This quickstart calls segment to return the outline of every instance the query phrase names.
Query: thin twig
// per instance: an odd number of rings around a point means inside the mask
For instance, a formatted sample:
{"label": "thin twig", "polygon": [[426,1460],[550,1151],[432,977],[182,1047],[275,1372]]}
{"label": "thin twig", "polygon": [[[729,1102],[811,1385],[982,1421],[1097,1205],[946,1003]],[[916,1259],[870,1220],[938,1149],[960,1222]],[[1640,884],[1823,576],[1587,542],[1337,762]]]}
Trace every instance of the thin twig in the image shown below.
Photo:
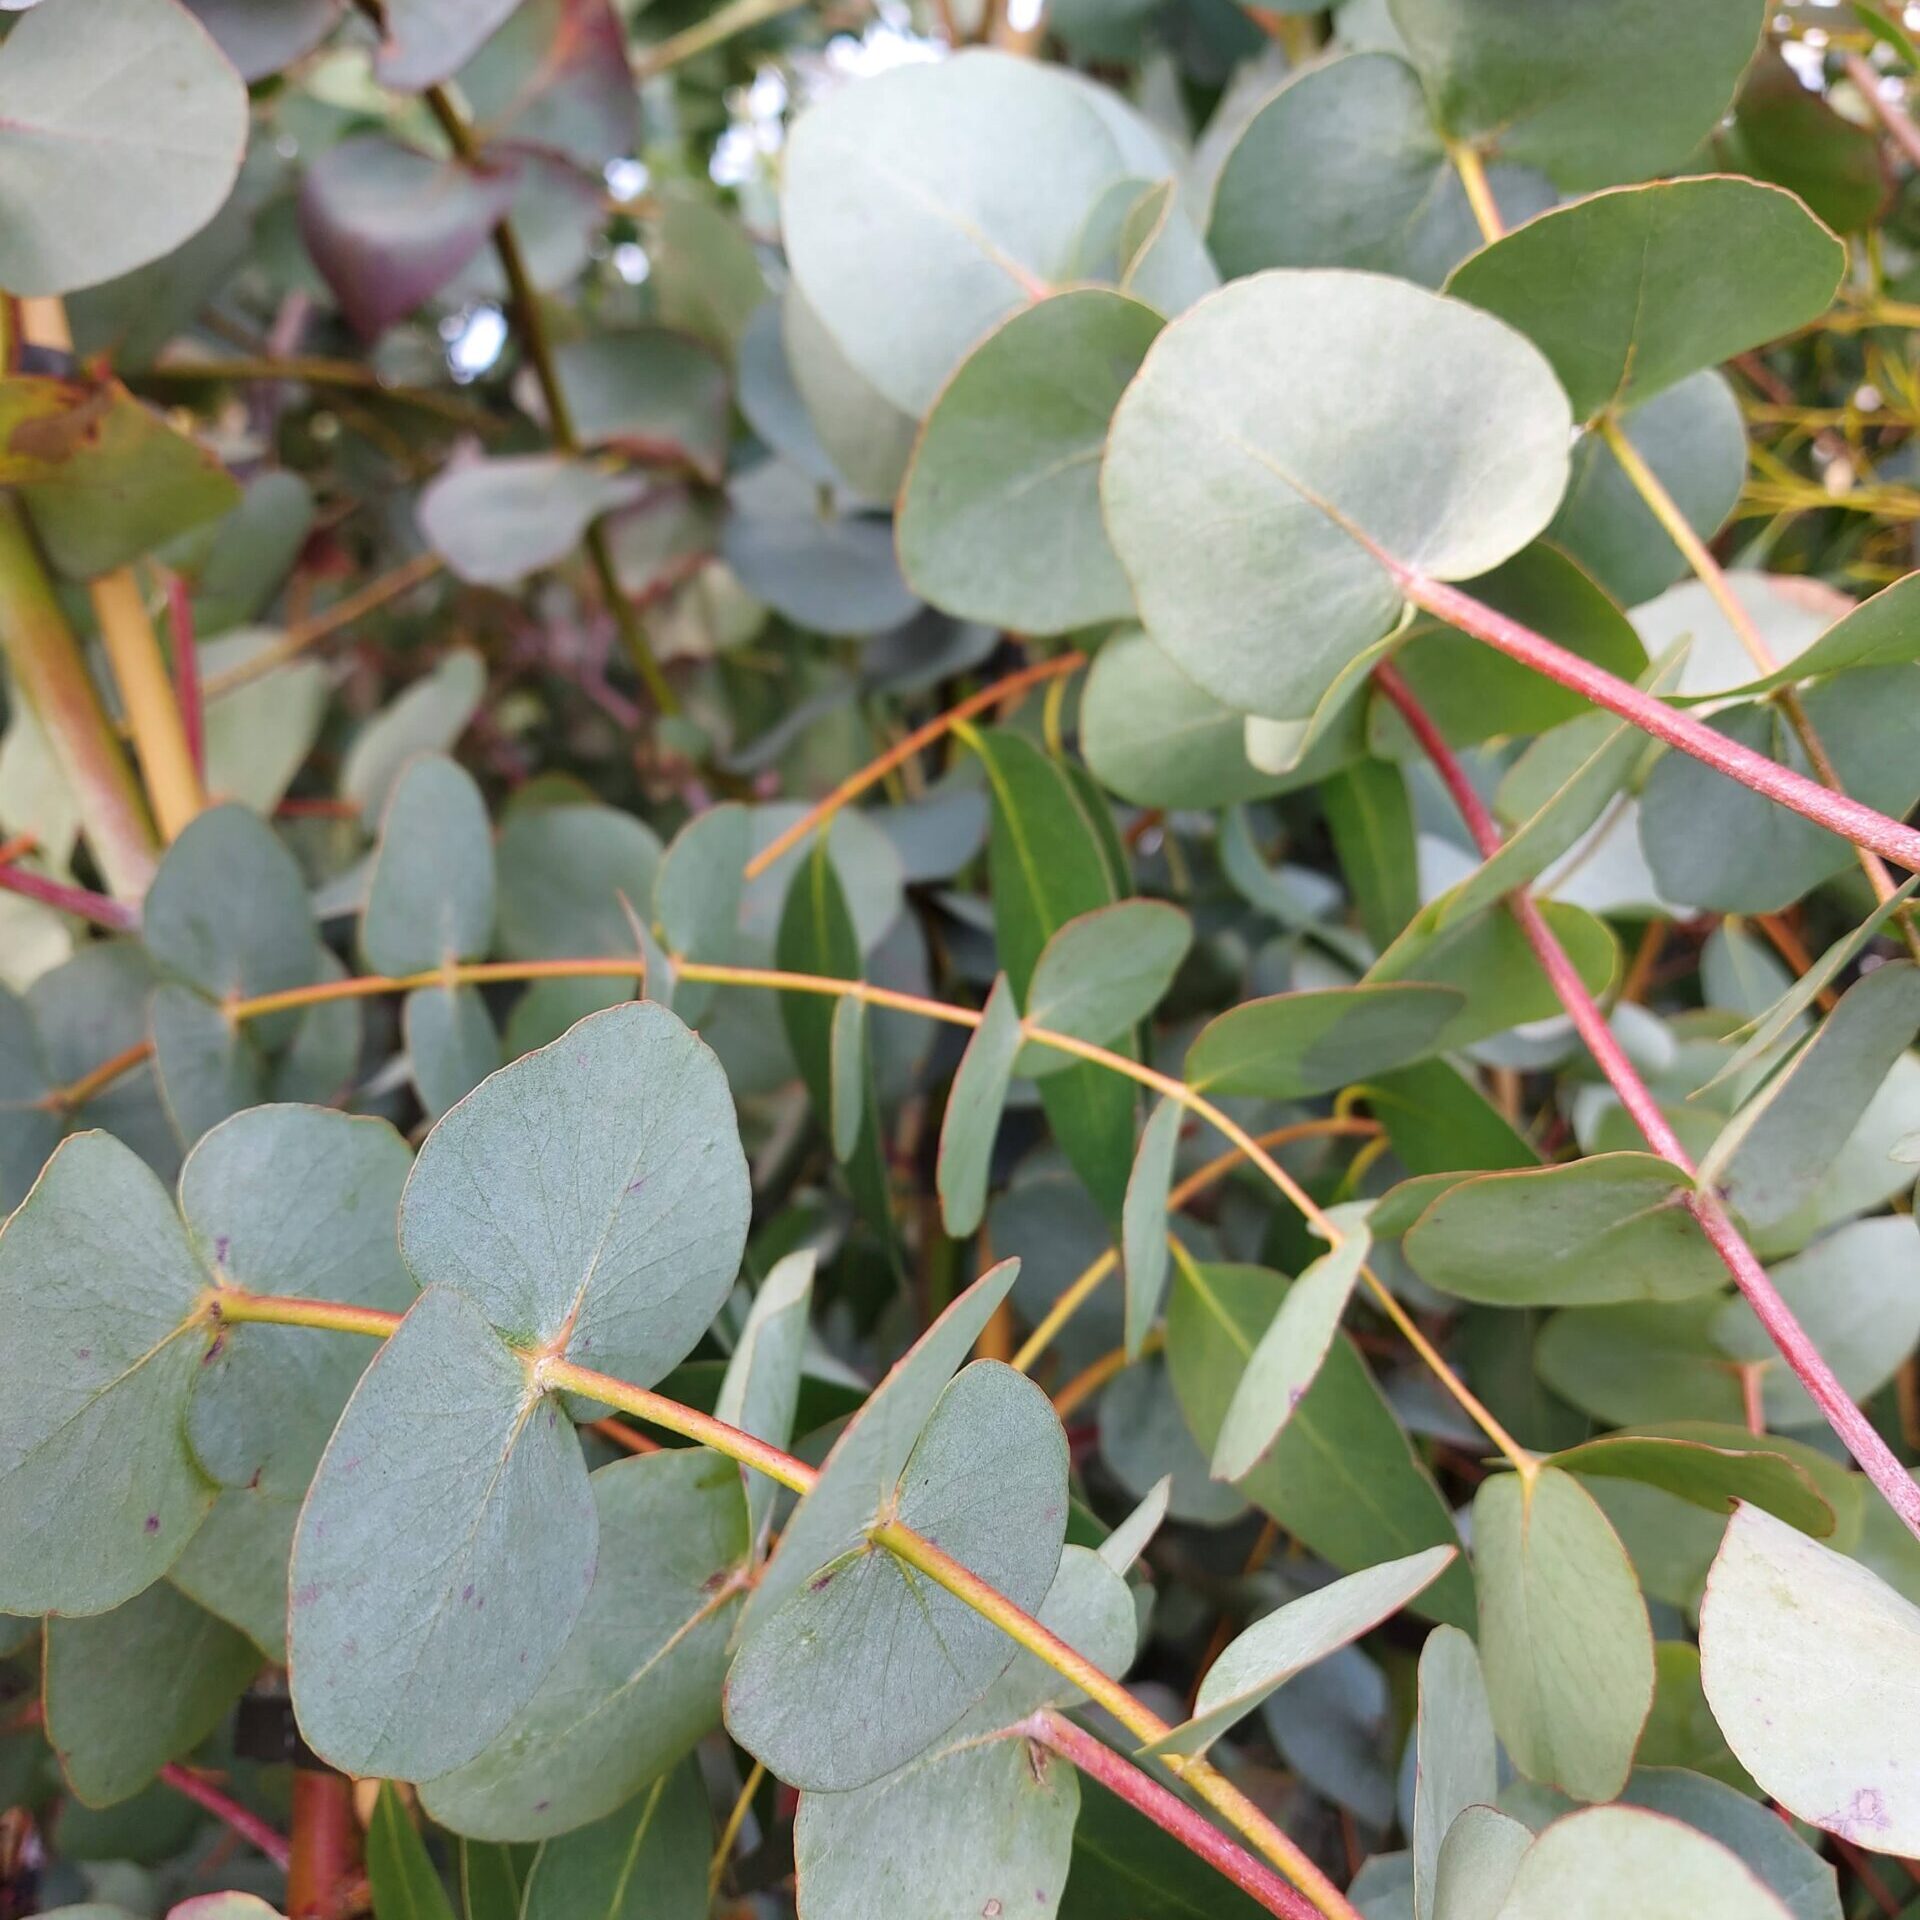
{"label": "thin twig", "polygon": [[291,1859],[291,1843],[264,1820],[179,1762],[168,1762],[159,1771],[160,1782],[201,1806],[284,1870]]}

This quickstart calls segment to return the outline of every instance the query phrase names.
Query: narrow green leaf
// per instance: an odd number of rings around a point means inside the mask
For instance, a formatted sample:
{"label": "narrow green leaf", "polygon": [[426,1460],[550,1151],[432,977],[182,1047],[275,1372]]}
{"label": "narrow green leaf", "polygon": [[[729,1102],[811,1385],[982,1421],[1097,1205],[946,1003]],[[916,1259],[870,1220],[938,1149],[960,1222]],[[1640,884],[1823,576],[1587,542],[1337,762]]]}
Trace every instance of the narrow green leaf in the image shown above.
{"label": "narrow green leaf", "polygon": [[520,1920],[705,1920],[708,1910],[707,1871],[711,1822],[706,1793],[697,1763],[687,1758],[631,1803],[597,1822],[542,1843],[527,1880]]}
{"label": "narrow green leaf", "polygon": [[1403,775],[1393,763],[1371,758],[1357,761],[1320,785],[1320,796],[1337,857],[1367,936],[1377,951],[1389,946],[1420,908],[1413,816]]}
{"label": "narrow green leaf", "polygon": [[1414,1920],[1445,1920],[1439,1897],[1446,1877],[1446,1843],[1469,1808],[1492,1805],[1498,1786],[1498,1755],[1490,1708],[1478,1653],[1470,1636],[1444,1624],[1429,1634],[1419,1657],[1415,1743],[1416,1759],[1411,1840]]}
{"label": "narrow green leaf", "polygon": [[1711,1511],[1731,1513],[1739,1501],[1751,1501],[1807,1534],[1830,1535],[1836,1520],[1832,1510],[1806,1472],[1786,1456],[1763,1451],[1737,1452],[1687,1440],[1622,1433],[1602,1436],[1551,1456],[1551,1464],[1565,1471],[1587,1477],[1627,1479],[1654,1486]]}
{"label": "narrow green leaf", "polygon": [[936,1178],[945,1230],[952,1238],[965,1238],[977,1228],[984,1213],[992,1150],[1021,1041],[1021,1020],[1007,975],[998,975],[984,1007],[982,1019],[968,1043],[950,1090],[939,1139]]}
{"label": "narrow green leaf", "polygon": [[1143,1131],[1128,1183],[1122,1217],[1122,1266],[1125,1292],[1124,1335],[1128,1355],[1135,1358],[1161,1306],[1168,1268],[1168,1200],[1185,1109],[1173,1100],[1163,1099],[1156,1105]]}
{"label": "narrow green leaf", "polygon": [[[809,1247],[778,1260],[759,1289],[726,1370],[714,1410],[717,1418],[783,1448],[791,1440],[799,1396],[817,1254]],[[770,1479],[748,1467],[740,1468],[756,1549],[771,1517],[778,1489]]]}
{"label": "narrow green leaf", "polygon": [[421,1835],[413,1824],[396,1786],[390,1780],[381,1782],[366,1837],[366,1863],[375,1920],[454,1920],[453,1907]]}

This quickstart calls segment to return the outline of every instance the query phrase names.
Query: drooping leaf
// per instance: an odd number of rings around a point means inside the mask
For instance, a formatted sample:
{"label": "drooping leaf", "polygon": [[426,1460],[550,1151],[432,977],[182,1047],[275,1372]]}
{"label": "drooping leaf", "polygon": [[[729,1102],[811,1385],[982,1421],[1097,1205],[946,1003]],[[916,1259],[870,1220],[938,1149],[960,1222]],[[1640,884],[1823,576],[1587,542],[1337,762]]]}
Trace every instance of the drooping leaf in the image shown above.
{"label": "drooping leaf", "polygon": [[1150,1745],[1147,1751],[1164,1754],[1198,1754],[1298,1672],[1375,1628],[1433,1583],[1457,1555],[1454,1548],[1437,1545],[1405,1559],[1387,1562],[1351,1575],[1283,1606],[1251,1625],[1224,1649],[1201,1683],[1192,1717]]}
{"label": "drooping leaf", "polygon": [[[1565,488],[1570,425],[1565,399],[1538,351],[1491,318],[1401,282],[1344,271],[1267,272],[1233,283],[1167,328],[1116,410],[1101,485],[1109,536],[1133,585],[1145,628],[1184,673],[1231,706],[1279,719],[1304,718],[1354,659],[1393,628],[1402,601],[1380,554],[1440,578],[1471,578],[1509,558],[1547,525]],[[1317,367],[1311,388],[1296,382],[1270,348],[1277,337]],[[1272,609],[1298,605],[1306,594],[1315,612],[1277,640]],[[1361,396],[1357,405],[1327,410],[1316,396],[1336,390]]]}
{"label": "drooping leaf", "polygon": [[1338,860],[1368,938],[1377,950],[1388,947],[1419,908],[1419,882],[1414,823],[1405,780],[1398,766],[1369,757],[1355,762],[1321,784],[1321,801]]}
{"label": "drooping leaf", "polygon": [[[920,1753],[975,1703],[1007,1667],[1016,1646],[1003,1632],[910,1565],[865,1539],[811,1572],[774,1613],[752,1617],[726,1686],[728,1729],[778,1777],[805,1790],[840,1792],[864,1786]],[[940,1399],[895,1486],[882,1491],[883,1506],[1025,1610],[1038,1606],[1057,1571],[1066,1522],[1066,1441],[1050,1402],[1026,1377],[995,1361],[981,1361],[962,1371]]]}
{"label": "drooping leaf", "polygon": [[1678,1169],[1648,1153],[1594,1155],[1565,1166],[1489,1173],[1453,1184],[1423,1212],[1404,1238],[1406,1258],[1429,1284],[1456,1296],[1497,1305],[1592,1305],[1622,1301],[1674,1301],[1723,1284],[1726,1270],[1684,1201],[1691,1184]]}
{"label": "drooping leaf", "polygon": [[216,1490],[195,1465],[185,1441],[183,1412],[204,1347],[196,1311],[207,1281],[163,1187],[131,1150],[107,1134],[91,1132],[64,1141],[0,1236],[0,1292],[10,1333],[0,1345],[0,1524],[15,1546],[0,1562],[0,1607],[18,1614],[105,1612],[141,1592],[177,1559],[212,1504]]}
{"label": "drooping leaf", "polygon": [[916,447],[900,500],[898,536],[903,573],[918,594],[949,613],[1032,634],[1051,634],[1131,614],[1133,598],[1101,526],[1097,475],[1114,406],[1163,322],[1149,306],[1105,289],[1077,288],[1016,312],[973,351],[943,388]]}
{"label": "drooping leaf", "polygon": [[1342,1237],[1298,1276],[1249,1359],[1229,1406],[1213,1451],[1212,1468],[1217,1478],[1242,1481],[1266,1456],[1313,1385],[1339,1331],[1341,1318],[1372,1248],[1362,1206],[1335,1208],[1329,1216]]}
{"label": "drooping leaf", "polygon": [[[777,1446],[785,1446],[791,1438],[798,1402],[815,1263],[812,1250],[800,1250],[777,1261],[756,1295],[730,1361],[715,1406],[715,1416]],[[743,1466],[742,1477],[756,1551],[773,1508],[777,1488],[763,1475]]]}
{"label": "drooping leaf", "polygon": [[1124,1325],[1128,1357],[1135,1358],[1159,1310],[1165,1289],[1169,1255],[1167,1243],[1170,1186],[1185,1109],[1171,1099],[1160,1100],[1144,1127],[1128,1182],[1122,1216],[1122,1261],[1125,1292]]}
{"label": "drooping leaf", "polygon": [[101,0],[82,17],[72,8],[37,9],[14,25],[0,59],[0,282],[16,295],[55,295],[102,282],[171,252],[213,219],[233,187],[248,140],[246,86],[197,20],[172,0]]}
{"label": "drooping leaf", "polygon": [[1006,974],[997,977],[953,1079],[941,1126],[936,1174],[945,1231],[953,1238],[965,1238],[976,1230],[984,1213],[993,1148],[1021,1041],[1021,1020]]}
{"label": "drooping leaf", "polygon": [[709,1048],[669,1013],[652,1002],[636,1002],[589,1017],[561,1039],[501,1070],[438,1124],[423,1145],[401,1206],[401,1243],[408,1265],[424,1286],[446,1286],[474,1303],[497,1329],[529,1348],[556,1346],[567,1359],[650,1386],[688,1353],[712,1320],[737,1275],[750,1212],[748,1177],[727,1079]]}
{"label": "drooping leaf", "polygon": [[1832,299],[1845,263],[1845,250],[1793,194],[1757,182],[1727,177],[1699,177],[1614,189],[1543,214],[1475,254],[1448,280],[1448,293],[1505,318],[1544,351],[1581,419],[1646,400],[1686,378],[1816,319]]}
{"label": "drooping leaf", "polygon": [[289,1645],[295,1711],[308,1743],[333,1765],[358,1773],[428,1781],[476,1757],[528,1702],[567,1641],[593,1581],[597,1532],[593,1499],[573,1429],[467,1297],[443,1286],[428,1290],[363,1375],[328,1445],[301,1514],[293,1551]]}
{"label": "drooping leaf", "polygon": [[389,797],[371,875],[360,938],[367,961],[374,971],[396,975],[429,971],[448,962],[484,958],[493,932],[494,871],[491,829],[482,797],[471,776],[449,759],[433,755],[411,763]]}
{"label": "drooping leaf", "polygon": [[1658,1487],[1707,1510],[1730,1514],[1739,1500],[1756,1504],[1809,1534],[1831,1534],[1835,1514],[1806,1472],[1787,1456],[1763,1451],[1734,1451],[1683,1438],[1619,1433],[1599,1437],[1551,1456],[1554,1467],[1584,1477],[1626,1479]]}
{"label": "drooping leaf", "polygon": [[248,1639],[162,1581],[109,1613],[82,1618],[55,1618],[47,1623],[45,1662],[46,1728],[70,1788],[88,1805],[106,1806],[126,1799],[149,1783],[163,1765],[189,1751],[220,1722],[260,1665],[260,1653]]}
{"label": "drooping leaf", "polygon": [[[1240,1489],[1287,1530],[1340,1569],[1355,1570],[1457,1540],[1446,1506],[1352,1344],[1337,1336],[1320,1372],[1268,1457]],[[1201,1448],[1211,1451],[1247,1360],[1285,1293],[1281,1277],[1258,1268],[1179,1262],[1168,1306],[1168,1365],[1181,1408]],[[1426,1616],[1472,1626],[1472,1588],[1463,1567],[1445,1572],[1414,1608]]]}
{"label": "drooping leaf", "polygon": [[1526,1482],[1517,1474],[1499,1474],[1483,1482],[1474,1502],[1474,1556],[1481,1625],[1479,1645],[1495,1726],[1511,1759],[1527,1775],[1582,1799],[1609,1800],[1624,1784],[1654,1693],[1653,1643],[1644,1602],[1628,1557],[1605,1517],[1577,1480],[1550,1466]]}
{"label": "drooping leaf", "polygon": [[507,1842],[548,1838],[610,1815],[664,1773],[718,1722],[728,1640],[739,1614],[749,1533],[738,1473],[731,1463],[704,1450],[680,1449],[621,1460],[599,1470],[590,1479],[600,1544],[590,1590],[566,1645],[539,1688],[476,1758],[428,1783],[422,1797],[436,1821],[470,1836]]}

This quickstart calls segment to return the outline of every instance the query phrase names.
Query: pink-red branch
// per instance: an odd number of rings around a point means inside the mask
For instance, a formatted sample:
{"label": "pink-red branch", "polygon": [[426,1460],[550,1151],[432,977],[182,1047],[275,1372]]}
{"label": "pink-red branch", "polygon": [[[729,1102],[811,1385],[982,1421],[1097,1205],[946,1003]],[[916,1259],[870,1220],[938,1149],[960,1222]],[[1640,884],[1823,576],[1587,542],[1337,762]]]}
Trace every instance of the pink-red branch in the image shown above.
{"label": "pink-red branch", "polygon": [[197,1803],[284,1870],[290,1864],[291,1843],[257,1815],[179,1763],[171,1761],[160,1769],[159,1780],[170,1788]]}
{"label": "pink-red branch", "polygon": [[1408,599],[1440,619],[1579,694],[1741,784],[1859,846],[1865,847],[1911,871],[1920,872],[1920,832],[1729,739],[1686,713],[1608,673],[1529,628],[1455,588],[1382,558]]}
{"label": "pink-red branch", "polygon": [[175,572],[167,577],[167,589],[176,697],[190,757],[197,778],[204,784],[206,771],[204,701],[190,589],[184,577]]}
{"label": "pink-red branch", "polygon": [[[1920,1538],[1920,1489],[1838,1380],[1783,1298],[1715,1193],[1696,1187],[1685,1202],[1785,1361],[1821,1409],[1836,1434],[1916,1538]],[[1651,1149],[1693,1178],[1698,1171],[1526,887],[1509,892],[1506,901],[1570,1020]],[[1375,669],[1374,683],[1399,712],[1448,789],[1483,858],[1491,858],[1502,845],[1502,833],[1445,739],[1396,670],[1387,664]]]}
{"label": "pink-red branch", "polygon": [[1019,1725],[1018,1733],[1060,1755],[1184,1845],[1267,1910],[1285,1920],[1320,1920],[1319,1910],[1270,1869],[1237,1846],[1199,1812],[1112,1749],[1055,1711],[1043,1709]]}
{"label": "pink-red branch", "polygon": [[81,887],[58,882],[9,861],[0,862],[0,888],[89,921],[110,932],[127,933],[139,929],[140,911],[133,902],[117,900]]}

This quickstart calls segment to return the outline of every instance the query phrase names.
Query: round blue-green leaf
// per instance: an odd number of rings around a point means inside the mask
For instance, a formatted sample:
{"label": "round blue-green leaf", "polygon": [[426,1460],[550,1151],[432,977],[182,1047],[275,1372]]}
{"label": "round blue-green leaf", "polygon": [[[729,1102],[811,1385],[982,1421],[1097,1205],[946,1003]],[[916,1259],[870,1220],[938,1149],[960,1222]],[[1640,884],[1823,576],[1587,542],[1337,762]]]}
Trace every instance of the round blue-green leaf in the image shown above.
{"label": "round blue-green leaf", "polygon": [[590,1593],[562,1653],[536,1692],[476,1758],[428,1785],[422,1799],[436,1821],[466,1835],[493,1840],[524,1841],[554,1836],[611,1813],[665,1771],[717,1723],[728,1645],[744,1592],[740,1576],[748,1551],[747,1513],[736,1468],[703,1449],[677,1449],[615,1462],[591,1476],[601,1550]]}
{"label": "round blue-green leaf", "polygon": [[612,509],[634,503],[645,489],[641,477],[611,471],[573,455],[550,453],[492,457],[442,472],[422,493],[417,511],[422,534],[460,578],[481,585],[514,585],[529,573],[559,562],[577,547],[592,521]]}
{"label": "round blue-green leaf", "polygon": [[1678,11],[1662,0],[1581,0],[1573,7],[1542,7],[1533,0],[1388,0],[1394,27],[1425,84],[1434,119],[1446,137],[1470,143],[1492,156],[1540,168],[1564,191],[1581,191],[1681,169],[1725,114],[1762,34],[1765,0],[1691,0]]}
{"label": "round blue-green leaf", "polygon": [[1108,532],[1149,632],[1181,671],[1234,708],[1278,719],[1305,719],[1353,660],[1392,628],[1402,605],[1388,561],[1443,579],[1467,579],[1507,560],[1548,524],[1566,486],[1572,415],[1545,359],[1505,324],[1398,280],[1345,271],[1275,271],[1236,281],[1191,309],[1159,336],[1115,413],[1101,485]]}
{"label": "round blue-green leaf", "polygon": [[599,1535],[592,1492],[573,1427],[469,1299],[438,1286],[424,1294],[363,1375],[327,1447],[302,1510],[290,1571],[289,1655],[294,1708],[306,1741],[330,1765],[355,1774],[428,1781],[474,1759],[531,1699],[570,1636],[593,1581]]}
{"label": "round blue-green leaf", "polygon": [[1302,990],[1245,1002],[1215,1017],[1199,1034],[1188,1051],[1184,1076],[1190,1085],[1211,1093],[1290,1099],[1330,1090],[1372,1073],[1409,1063],[1433,1051],[1440,1033],[1463,1006],[1462,995],[1444,986],[1409,983]]}
{"label": "round blue-green leaf", "polygon": [[800,118],[784,158],[783,230],[795,281],[855,372],[913,417],[924,416],[948,374],[995,323],[1072,279],[1082,228],[1104,188],[1136,171],[1102,111],[1098,90],[1042,64],[977,50],[936,64],[905,66],[843,87]]}
{"label": "round blue-green leaf", "polygon": [[748,1174],[727,1079],[712,1051],[669,1012],[652,1002],[634,1002],[590,1016],[550,1045],[495,1073],[441,1120],[422,1147],[400,1210],[405,1260],[424,1286],[447,1285],[475,1303],[494,1326],[528,1348],[552,1347],[572,1361],[649,1386],[687,1355],[710,1323],[737,1277],[751,1209]]}
{"label": "round blue-green leaf", "polygon": [[[816,1572],[775,1613],[752,1624],[726,1684],[728,1730],[778,1777],[807,1791],[845,1792],[868,1784],[921,1752],[959,1719],[1006,1669],[1017,1649],[1004,1633],[905,1562],[864,1538]],[[979,1361],[961,1373],[943,1395],[895,1487],[878,1491],[898,1517],[1026,1611],[1038,1607],[1058,1569],[1066,1522],[1067,1442],[1049,1401],[1026,1377],[995,1361]]]}
{"label": "round blue-green leaf", "polygon": [[1015,313],[973,351],[941,391],[919,439],[901,496],[896,534],[903,573],[917,594],[948,613],[1031,634],[1052,634],[1131,614],[1133,598],[1101,524],[1098,471],[1115,405],[1163,323],[1153,309],[1116,291],[1079,287]]}
{"label": "round blue-green leaf", "polygon": [[175,0],[93,0],[91,5],[38,7],[15,25],[0,53],[0,284],[16,295],[54,295],[106,281],[171,252],[207,224],[228,199],[248,141],[248,99],[245,85],[199,22]]}
{"label": "round blue-green leaf", "polygon": [[45,1100],[54,1083],[29,1004],[7,988],[0,987],[0,1209],[9,1210],[18,1205],[63,1135],[62,1115]]}
{"label": "round blue-green leaf", "polygon": [[410,991],[402,1005],[403,1037],[416,1089],[429,1118],[439,1119],[501,1065],[501,1041],[482,993],[472,986],[432,986]]}
{"label": "round blue-green leaf", "polygon": [[450,759],[435,755],[411,762],[389,797],[371,872],[360,938],[370,968],[392,976],[427,971],[451,961],[483,958],[492,940],[494,912],[494,862],[491,827],[483,798],[471,776]]}
{"label": "round blue-green leaf", "polygon": [[[1257,109],[1226,159],[1216,185],[1207,239],[1222,272],[1233,278],[1275,267],[1347,267],[1387,273],[1437,287],[1455,265],[1481,245],[1483,238],[1445,143],[1433,124],[1417,73],[1393,52],[1367,51],[1304,67]],[[1491,187],[1509,225],[1552,205],[1553,188],[1535,173],[1503,166],[1489,169]]]}
{"label": "round blue-green leaf", "polygon": [[215,1488],[191,1459],[183,1427],[187,1397],[206,1346],[197,1312],[208,1281],[164,1188],[132,1151],[110,1135],[89,1131],[63,1143],[0,1235],[0,1314],[9,1330],[0,1344],[0,1528],[11,1545],[0,1561],[0,1610],[20,1614],[101,1612],[125,1602],[160,1576],[180,1554],[213,1503]]}
{"label": "round blue-green leaf", "polygon": [[1580,418],[1631,405],[1737,354],[1808,324],[1830,303],[1846,263],[1845,248],[1792,193],[1737,177],[1705,176],[1606,191],[1542,214],[1469,258],[1448,281],[1449,294],[1507,319],[1545,352]]}

